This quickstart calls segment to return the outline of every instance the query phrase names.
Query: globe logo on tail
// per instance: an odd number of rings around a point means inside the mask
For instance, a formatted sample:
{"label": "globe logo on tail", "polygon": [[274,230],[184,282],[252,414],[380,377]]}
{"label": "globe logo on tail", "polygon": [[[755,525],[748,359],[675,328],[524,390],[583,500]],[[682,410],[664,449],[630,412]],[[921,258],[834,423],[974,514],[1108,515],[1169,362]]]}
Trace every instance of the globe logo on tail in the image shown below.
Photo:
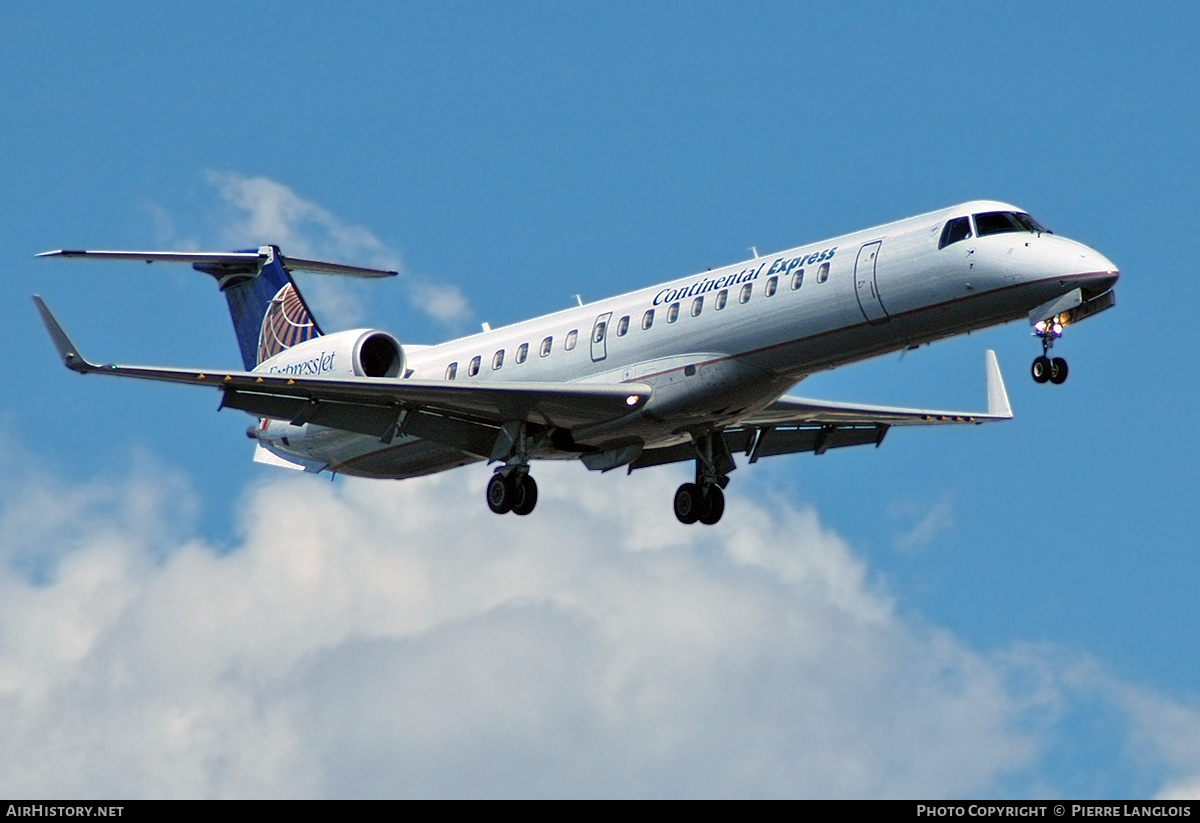
{"label": "globe logo on tail", "polygon": [[305,342],[319,335],[312,318],[294,286],[289,282],[282,287],[272,299],[265,313],[260,331],[258,349],[258,364],[297,344]]}

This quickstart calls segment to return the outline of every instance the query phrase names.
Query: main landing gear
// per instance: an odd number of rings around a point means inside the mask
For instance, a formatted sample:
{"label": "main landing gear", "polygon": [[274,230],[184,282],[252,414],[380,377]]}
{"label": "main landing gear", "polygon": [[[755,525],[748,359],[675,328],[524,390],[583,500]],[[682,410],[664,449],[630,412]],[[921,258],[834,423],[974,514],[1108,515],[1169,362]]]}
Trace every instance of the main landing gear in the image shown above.
{"label": "main landing gear", "polygon": [[529,473],[529,460],[538,443],[536,435],[532,437],[525,422],[514,421],[501,426],[492,454],[492,460],[503,460],[505,464],[496,470],[486,487],[486,498],[489,508],[496,514],[513,513],[522,516],[530,514],[536,505],[538,497],[537,485]]}
{"label": "main landing gear", "polygon": [[504,514],[510,512],[522,516],[530,514],[536,505],[538,495],[537,484],[527,470],[516,469],[509,471],[502,469],[495,472],[486,487],[486,497],[489,508],[496,514]]}
{"label": "main landing gear", "polygon": [[1035,325],[1033,334],[1041,338],[1043,354],[1032,362],[1031,373],[1034,380],[1040,384],[1048,381],[1054,384],[1062,384],[1067,379],[1068,371],[1068,365],[1066,360],[1060,357],[1056,357],[1052,359],[1048,356],[1055,340],[1062,336],[1063,327],[1057,317],[1047,321],[1040,321]]}
{"label": "main landing gear", "polygon": [[678,488],[674,500],[674,512],[680,523],[689,524],[700,522],[706,525],[714,525],[720,520],[725,508],[724,495],[721,486],[713,484],[706,487],[696,483],[685,483]]}
{"label": "main landing gear", "polygon": [[722,433],[718,432],[693,436],[693,444],[696,450],[696,482],[681,484],[674,497],[674,513],[681,523],[688,525],[698,522],[708,525],[714,525],[720,520],[725,508],[723,489],[729,482],[727,474],[736,467]]}

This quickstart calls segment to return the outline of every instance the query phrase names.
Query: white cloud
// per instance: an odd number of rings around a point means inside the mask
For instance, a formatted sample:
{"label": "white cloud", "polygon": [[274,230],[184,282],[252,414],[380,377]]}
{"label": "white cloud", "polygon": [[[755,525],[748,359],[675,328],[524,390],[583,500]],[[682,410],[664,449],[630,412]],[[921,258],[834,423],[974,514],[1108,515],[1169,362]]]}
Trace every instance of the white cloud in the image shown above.
{"label": "white cloud", "polygon": [[471,311],[466,297],[456,288],[435,284],[426,280],[416,280],[411,284],[410,291],[413,302],[432,318],[448,324],[461,321],[470,315]]}
{"label": "white cloud", "polygon": [[[410,302],[416,308],[434,319],[447,324],[458,324],[470,315],[469,303],[456,285],[435,282],[425,277],[404,271],[399,254],[384,243],[369,228],[346,223],[325,208],[296,194],[290,187],[265,177],[213,171],[206,174],[207,182],[213,186],[230,213],[222,217],[221,242],[235,247],[256,247],[267,242],[279,246],[285,254],[304,257],[365,265],[399,271],[407,280]],[[331,320],[330,328],[353,326],[362,320],[362,307],[340,279],[329,277],[314,277],[305,285],[323,315]]]}
{"label": "white cloud", "polygon": [[[901,616],[861,559],[809,509],[733,494],[725,521],[717,528],[681,527],[669,516],[670,471],[598,477],[573,466],[538,466],[543,501],[531,517],[495,517],[483,505],[481,467],[402,483],[355,481],[337,484],[278,474],[245,490],[238,545],[220,552],[171,526],[190,504],[178,478],[148,466],[128,481],[13,490],[0,516],[4,546],[59,545],[39,583],[6,551],[0,586],[0,794],[23,796],[375,796],[632,795],[943,796],[987,794],[1009,776],[1035,769],[1060,705],[1086,676],[1057,669],[1044,652],[1027,648],[992,654],[972,650],[944,631]],[[1145,733],[1130,734],[1166,763],[1186,764],[1196,753],[1170,733],[1180,725],[1191,735],[1200,712],[1135,689],[1113,698]]]}
{"label": "white cloud", "polygon": [[912,526],[894,538],[894,546],[902,552],[910,552],[927,546],[940,536],[954,528],[954,508],[949,500],[942,500],[926,508],[913,503],[892,505],[888,514],[894,519],[916,519]]}
{"label": "white cloud", "polygon": [[313,256],[319,253],[331,253],[358,256],[364,263],[393,268],[399,267],[399,258],[384,245],[369,229],[344,223],[326,209],[301,197],[286,185],[264,177],[250,177],[228,172],[208,172],[205,177],[226,204],[234,208],[235,214],[224,227],[226,242],[258,244],[269,241],[290,250],[298,256]]}
{"label": "white cloud", "polygon": [[1182,704],[1147,689],[1118,681],[1113,677],[1098,676],[1098,686],[1108,692],[1112,700],[1123,708],[1129,720],[1131,754],[1137,761],[1157,764],[1171,776],[1156,794],[1159,799],[1200,799],[1200,701],[1193,696],[1189,704]]}
{"label": "white cloud", "polygon": [[1200,774],[1186,780],[1175,782],[1167,785],[1155,795],[1155,799],[1162,800],[1200,800]]}

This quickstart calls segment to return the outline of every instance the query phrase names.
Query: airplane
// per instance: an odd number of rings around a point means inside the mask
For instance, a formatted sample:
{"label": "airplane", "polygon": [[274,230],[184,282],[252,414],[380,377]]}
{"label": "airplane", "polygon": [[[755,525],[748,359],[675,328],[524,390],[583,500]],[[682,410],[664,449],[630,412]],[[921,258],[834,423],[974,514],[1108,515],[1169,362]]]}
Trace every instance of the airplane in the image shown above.
{"label": "airplane", "polygon": [[1066,360],[1048,355],[1066,327],[1114,306],[1118,269],[1107,258],[1083,244],[1055,235],[1016,206],[994,201],[975,201],[749,260],[537,318],[436,345],[405,345],[386,331],[367,328],[324,334],[289,273],[296,270],[363,277],[395,276],[396,272],[284,256],[275,245],[239,252],[49,251],[38,257],[181,262],[214,277],[228,301],[245,369],[186,369],[94,364],[84,358],[38,295],[33,298],[65,366],[76,371],[212,387],[222,392],[221,408],[239,409],[259,418],[246,435],[256,441],[255,461],[311,472],[400,479],[435,473],[484,460],[498,465],[485,490],[491,511],[528,516],[538,501],[531,460],[578,459],[590,470],[637,469],[694,460],[695,479],[678,487],[673,512],[683,524],[717,524],[725,508],[724,492],[740,452],[750,465],[767,456],[881,443],[892,426],[975,424],[1011,419],[1012,413],[995,354],[986,352],[987,411],[971,412],[886,407],[805,399],[784,393],[813,373],[1026,317],[1043,347],[1030,369],[1035,382],[1061,384],[1068,375]]}

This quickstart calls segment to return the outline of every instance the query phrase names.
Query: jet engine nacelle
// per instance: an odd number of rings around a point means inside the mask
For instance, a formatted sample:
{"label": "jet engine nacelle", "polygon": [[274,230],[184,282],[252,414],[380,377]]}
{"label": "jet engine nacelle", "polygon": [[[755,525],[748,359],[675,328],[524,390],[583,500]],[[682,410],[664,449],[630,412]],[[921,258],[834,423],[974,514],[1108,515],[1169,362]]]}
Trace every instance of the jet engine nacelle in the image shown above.
{"label": "jet engine nacelle", "polygon": [[253,371],[272,374],[283,374],[301,377],[398,377],[404,372],[406,360],[402,346],[396,338],[386,332],[370,329],[357,329],[318,337],[288,348],[258,365]]}

